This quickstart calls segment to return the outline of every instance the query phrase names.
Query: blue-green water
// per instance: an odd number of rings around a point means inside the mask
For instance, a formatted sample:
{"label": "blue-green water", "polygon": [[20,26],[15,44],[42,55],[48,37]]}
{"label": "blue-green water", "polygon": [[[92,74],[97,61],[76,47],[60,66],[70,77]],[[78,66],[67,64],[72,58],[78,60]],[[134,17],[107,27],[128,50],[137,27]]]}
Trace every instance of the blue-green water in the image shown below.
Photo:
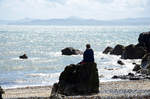
{"label": "blue-green water", "polygon": [[[95,58],[98,68],[100,76],[104,76],[100,80],[100,82],[105,81],[112,81],[111,77],[116,74],[126,74],[129,72],[131,72],[133,67],[132,62],[136,61],[140,62],[140,60],[122,60],[127,65],[121,66],[116,62],[121,56],[115,56],[105,55],[101,53],[108,45],[113,47],[117,44],[127,45],[130,44],[134,44],[138,43],[138,37],[141,32],[148,31],[150,30],[150,26],[12,26],[6,25],[4,26],[0,26],[0,84],[3,88],[22,87],[27,86],[48,85],[52,85],[53,83],[58,81],[59,74],[64,70],[65,66],[73,63],[75,64],[82,60],[82,55],[70,56],[61,56],[61,50],[66,47],[73,47],[79,49],[83,51],[85,50],[85,44],[90,43],[92,47],[95,52]],[[19,56],[26,53],[29,59],[25,60],[19,60]],[[108,69],[114,69],[112,70],[106,70]]]}

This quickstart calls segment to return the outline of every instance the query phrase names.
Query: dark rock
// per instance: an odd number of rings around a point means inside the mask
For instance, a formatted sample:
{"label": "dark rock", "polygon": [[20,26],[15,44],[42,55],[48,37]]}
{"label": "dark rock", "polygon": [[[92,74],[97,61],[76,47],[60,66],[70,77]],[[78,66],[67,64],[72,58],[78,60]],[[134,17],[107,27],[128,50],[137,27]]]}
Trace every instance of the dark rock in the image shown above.
{"label": "dark rock", "polygon": [[120,60],[118,60],[117,63],[121,65],[126,65]]}
{"label": "dark rock", "polygon": [[122,55],[123,52],[125,48],[123,45],[118,45],[120,44],[116,45],[114,49],[110,52],[110,54],[115,55]]}
{"label": "dark rock", "polygon": [[4,94],[4,91],[0,86],[0,99],[4,99],[2,97],[2,94]]}
{"label": "dark rock", "polygon": [[135,75],[132,73],[128,73],[128,77],[129,76],[133,77]]}
{"label": "dark rock", "polygon": [[150,75],[150,70],[148,69],[142,69],[144,68],[140,69],[137,73],[139,73],[143,75]]}
{"label": "dark rock", "polygon": [[68,48],[65,48],[61,50],[63,56],[64,55],[74,55],[83,54],[83,52],[77,49],[75,49],[71,47],[66,47]]}
{"label": "dark rock", "polygon": [[129,80],[140,80],[140,78],[136,77],[130,77]]}
{"label": "dark rock", "polygon": [[136,65],[136,63],[134,62],[131,64]]}
{"label": "dark rock", "polygon": [[[59,78],[59,80],[58,84],[54,86],[56,88],[52,89],[58,94],[67,95],[65,96],[76,95],[85,95],[89,94],[98,93],[99,91],[99,83],[98,72],[96,63],[87,63],[83,64],[78,64],[76,65],[72,64],[66,67],[65,69],[61,74]],[[55,93],[53,91],[51,92]]]}
{"label": "dark rock", "polygon": [[130,44],[132,45],[127,45],[129,46],[125,47],[125,49],[121,57],[123,59],[141,59],[145,54],[147,52],[144,47],[136,45]]}
{"label": "dark rock", "polygon": [[142,68],[149,69],[150,71],[150,53],[146,53],[148,54],[145,54],[143,58],[142,57],[141,66]]}
{"label": "dark rock", "polygon": [[119,76],[116,75],[111,78],[113,79],[129,79],[129,76],[127,75],[117,75]]}
{"label": "dark rock", "polygon": [[[140,76],[136,76],[132,73],[127,74],[129,75],[120,75],[116,76],[116,75],[111,78],[116,79],[121,79],[126,80],[124,79],[133,80],[137,80],[144,79],[144,78]],[[145,77],[145,79],[146,79],[146,78]]]}
{"label": "dark rock", "polygon": [[135,65],[133,69],[133,71],[137,71],[136,72],[140,70],[141,68],[141,66],[140,65],[135,63],[134,65]]}
{"label": "dark rock", "polygon": [[[141,74],[141,75],[138,74],[128,73],[128,75],[116,75],[111,78],[116,79],[130,80],[139,80],[150,79],[150,76],[148,75],[143,74],[145,75]],[[144,72],[145,72],[145,71],[144,70]]]}
{"label": "dark rock", "polygon": [[144,32],[140,34],[138,40],[140,45],[147,48],[148,51],[150,51],[150,31],[148,32]]}
{"label": "dark rock", "polygon": [[105,54],[111,53],[110,52],[114,49],[113,48],[108,46],[103,52]]}
{"label": "dark rock", "polygon": [[118,79],[119,77],[115,75],[111,78],[114,79]]}
{"label": "dark rock", "polygon": [[27,55],[25,54],[21,56],[18,57],[21,59],[28,59]]}

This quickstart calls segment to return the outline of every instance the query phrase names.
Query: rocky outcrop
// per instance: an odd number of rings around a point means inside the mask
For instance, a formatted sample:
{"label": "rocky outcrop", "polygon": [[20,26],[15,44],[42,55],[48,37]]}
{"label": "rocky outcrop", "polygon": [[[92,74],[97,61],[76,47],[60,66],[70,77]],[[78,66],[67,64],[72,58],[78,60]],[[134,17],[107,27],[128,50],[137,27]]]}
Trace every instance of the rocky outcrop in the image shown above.
{"label": "rocky outcrop", "polygon": [[119,44],[114,47],[116,48],[107,47],[103,52],[104,54],[108,54],[110,51],[110,54],[115,55],[121,55],[121,58],[124,59],[142,59],[142,58],[145,54],[150,53],[150,31],[148,32],[144,32],[139,35],[138,42],[140,42],[136,45],[131,44],[125,47],[123,45],[119,45]]}
{"label": "rocky outcrop", "polygon": [[99,91],[99,83],[98,72],[96,63],[86,63],[84,64],[78,64],[76,65],[72,64],[68,66],[66,66],[65,70],[62,72],[59,78],[59,82],[54,84],[53,87],[51,95],[51,97],[57,97],[59,94],[67,96],[76,95],[87,95],[95,93],[98,93]]}
{"label": "rocky outcrop", "polygon": [[110,52],[114,49],[113,48],[108,46],[103,52],[105,54],[111,53]]}
{"label": "rocky outcrop", "polygon": [[150,51],[150,31],[148,32],[144,32],[140,34],[138,40],[140,45],[144,47],[146,47],[147,50]]}
{"label": "rocky outcrop", "polygon": [[112,51],[111,50],[110,54],[115,55],[122,55],[125,48],[123,45],[118,45],[120,44],[116,45]]}
{"label": "rocky outcrop", "polygon": [[119,45],[117,45],[113,48],[108,46],[103,52],[104,54],[108,54],[109,53],[113,55],[122,55],[123,52],[125,48],[123,45],[117,44]]}
{"label": "rocky outcrop", "polygon": [[4,94],[4,92],[2,88],[0,86],[0,99],[4,99],[2,98],[2,94]]}
{"label": "rocky outcrop", "polygon": [[18,57],[21,59],[28,59],[27,55],[25,54],[21,56]]}
{"label": "rocky outcrop", "polygon": [[75,49],[71,47],[66,47],[68,48],[65,48],[61,50],[63,56],[64,55],[74,55],[83,54],[83,52],[77,49]]}
{"label": "rocky outcrop", "polygon": [[126,46],[124,51],[121,57],[123,59],[141,59],[146,53],[147,52],[144,47],[137,45],[129,44],[131,45]]}
{"label": "rocky outcrop", "polygon": [[135,45],[131,44],[125,47],[123,45],[119,45],[119,44],[114,47],[116,48],[107,47],[103,52],[104,54],[108,54],[110,52],[111,55],[121,55],[121,58],[124,59],[142,59],[142,58],[147,52],[146,48],[142,46],[139,44]]}

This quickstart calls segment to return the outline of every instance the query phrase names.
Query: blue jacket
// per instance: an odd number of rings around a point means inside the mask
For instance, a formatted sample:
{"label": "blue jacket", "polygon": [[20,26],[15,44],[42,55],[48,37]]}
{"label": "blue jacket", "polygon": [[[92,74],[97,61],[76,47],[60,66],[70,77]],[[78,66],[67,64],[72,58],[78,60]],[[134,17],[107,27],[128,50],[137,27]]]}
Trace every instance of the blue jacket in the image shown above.
{"label": "blue jacket", "polygon": [[94,51],[91,49],[87,49],[84,51],[83,58],[83,62],[94,62]]}

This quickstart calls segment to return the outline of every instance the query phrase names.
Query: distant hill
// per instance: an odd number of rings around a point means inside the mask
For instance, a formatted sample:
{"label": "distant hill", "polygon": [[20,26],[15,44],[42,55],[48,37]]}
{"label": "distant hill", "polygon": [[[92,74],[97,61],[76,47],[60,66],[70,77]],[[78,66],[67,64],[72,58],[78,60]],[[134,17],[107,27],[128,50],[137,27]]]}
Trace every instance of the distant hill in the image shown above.
{"label": "distant hill", "polygon": [[26,19],[14,21],[4,20],[0,20],[0,24],[3,25],[1,24],[6,25],[150,25],[150,18],[130,18],[126,19],[114,20],[105,21],[101,20],[88,19],[84,19],[71,17],[72,18],[60,19],[49,19],[45,20],[37,19],[28,19],[28,18]]}

